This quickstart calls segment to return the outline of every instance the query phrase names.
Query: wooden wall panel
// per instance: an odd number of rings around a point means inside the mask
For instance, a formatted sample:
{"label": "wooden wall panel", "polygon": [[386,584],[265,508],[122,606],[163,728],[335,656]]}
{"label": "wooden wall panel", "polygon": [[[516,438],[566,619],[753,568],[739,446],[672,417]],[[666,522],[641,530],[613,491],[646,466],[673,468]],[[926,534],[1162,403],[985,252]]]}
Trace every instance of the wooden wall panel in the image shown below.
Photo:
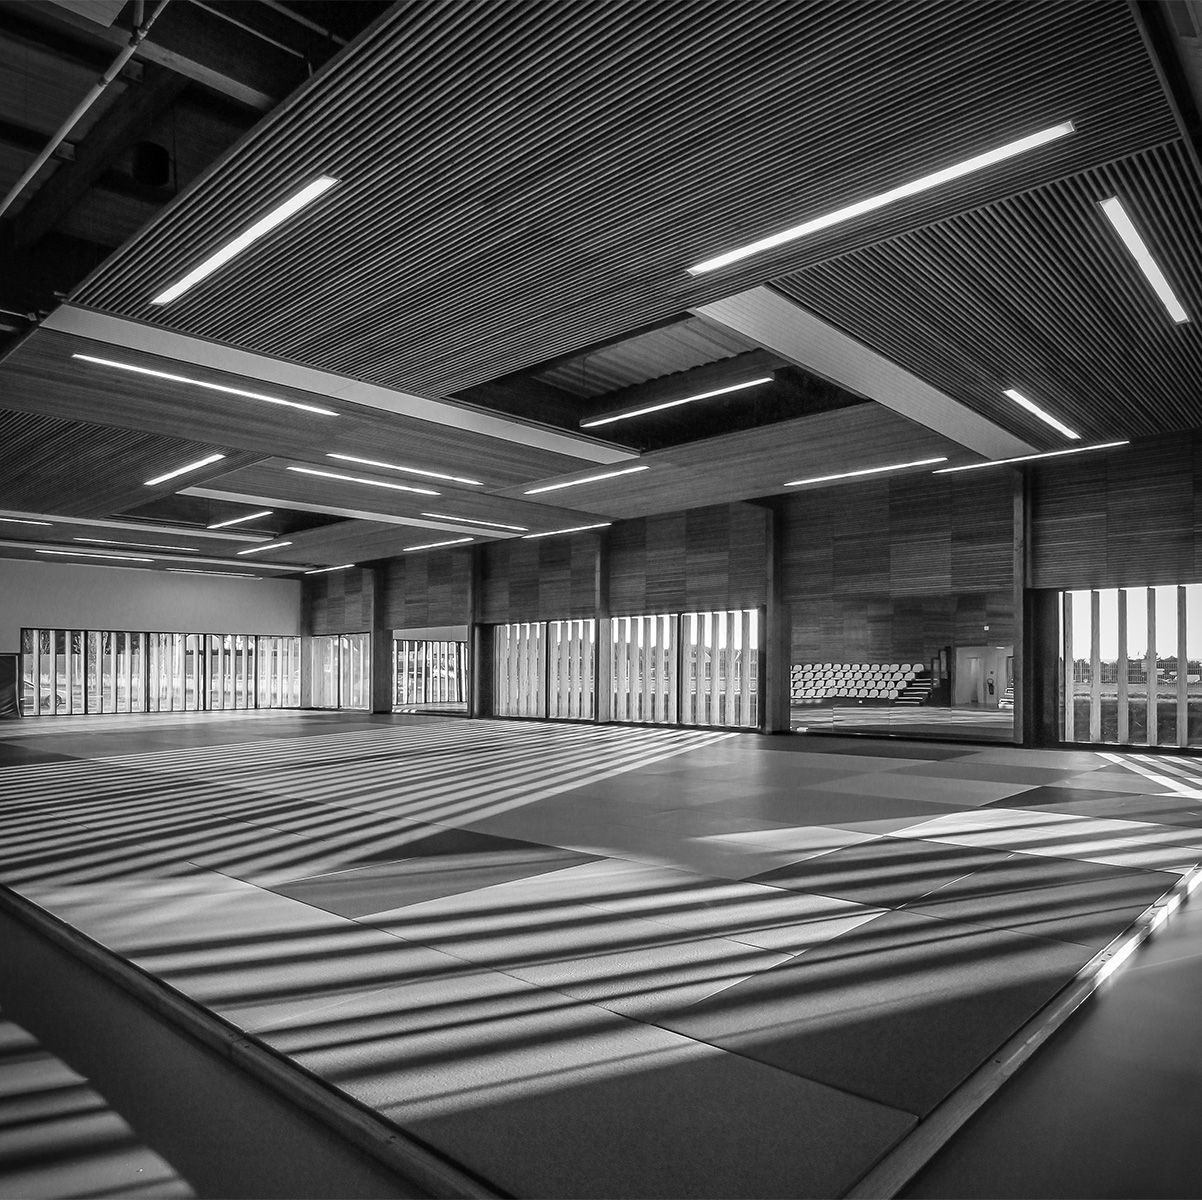
{"label": "wooden wall panel", "polygon": [[1012,472],[1002,471],[977,478],[922,476],[873,481],[793,495],[785,503],[785,582],[792,609],[792,661],[927,661],[945,645],[1007,644],[1013,638],[1012,597]]}
{"label": "wooden wall panel", "polygon": [[766,600],[767,513],[761,507],[738,503],[617,523],[610,530],[610,602],[613,615],[674,611],[713,610],[761,606]]}
{"label": "wooden wall panel", "polygon": [[471,556],[469,550],[447,550],[412,554],[388,560],[381,569],[384,591],[384,624],[391,629],[467,624],[468,615]]}
{"label": "wooden wall panel", "polygon": [[484,546],[480,621],[490,624],[525,621],[590,618],[595,614],[595,577],[598,534],[583,533],[578,535],[531,540],[519,539],[490,543]]}
{"label": "wooden wall panel", "polygon": [[323,636],[370,630],[372,621],[373,579],[370,569],[354,568],[346,571],[306,577],[303,581],[303,615],[305,633],[315,636]]}
{"label": "wooden wall panel", "polygon": [[1079,588],[1156,585],[1202,581],[1202,431],[1187,435],[1144,440],[1113,452],[1051,463],[1033,469],[1032,498],[1032,586],[1039,588]]}

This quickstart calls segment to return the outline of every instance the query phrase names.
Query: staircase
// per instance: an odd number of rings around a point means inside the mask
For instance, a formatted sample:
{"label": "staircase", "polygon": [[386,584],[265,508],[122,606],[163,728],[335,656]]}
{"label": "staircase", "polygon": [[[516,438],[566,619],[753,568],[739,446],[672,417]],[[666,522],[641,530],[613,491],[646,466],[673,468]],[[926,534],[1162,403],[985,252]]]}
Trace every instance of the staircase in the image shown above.
{"label": "staircase", "polygon": [[914,707],[926,705],[934,683],[928,671],[923,671],[907,684],[893,703],[898,707]]}

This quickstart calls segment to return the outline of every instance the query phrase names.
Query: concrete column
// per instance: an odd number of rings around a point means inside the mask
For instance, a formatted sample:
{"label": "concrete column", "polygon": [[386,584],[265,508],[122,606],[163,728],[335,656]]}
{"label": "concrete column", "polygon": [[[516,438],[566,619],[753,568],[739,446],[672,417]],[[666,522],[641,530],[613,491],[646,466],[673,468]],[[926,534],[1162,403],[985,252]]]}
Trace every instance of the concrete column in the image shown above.
{"label": "concrete column", "polygon": [[1030,702],[1026,681],[1029,674],[1027,657],[1034,647],[1027,639],[1026,597],[1030,576],[1030,504],[1031,482],[1027,470],[1021,466],[1015,473],[1013,495],[1013,733],[1013,741],[1019,745],[1034,745],[1035,731],[1029,724]]}
{"label": "concrete column", "polygon": [[594,674],[596,692],[595,697],[595,722],[600,723],[612,722],[612,694],[613,690],[612,667],[612,637],[610,603],[610,570],[609,531],[604,529],[598,532],[595,566],[595,604],[596,632],[594,650],[596,656]]}
{"label": "concrete column", "polygon": [[387,576],[385,568],[372,568],[363,570],[363,587],[371,591],[367,600],[370,619],[371,659],[371,707],[373,713],[391,713],[393,706],[393,654],[392,627],[388,612],[387,593]]}
{"label": "concrete column", "polygon": [[763,707],[761,724],[764,733],[787,733],[791,731],[791,615],[784,584],[783,543],[784,514],[780,507],[765,508],[766,536],[766,606],[764,628],[761,636]]}

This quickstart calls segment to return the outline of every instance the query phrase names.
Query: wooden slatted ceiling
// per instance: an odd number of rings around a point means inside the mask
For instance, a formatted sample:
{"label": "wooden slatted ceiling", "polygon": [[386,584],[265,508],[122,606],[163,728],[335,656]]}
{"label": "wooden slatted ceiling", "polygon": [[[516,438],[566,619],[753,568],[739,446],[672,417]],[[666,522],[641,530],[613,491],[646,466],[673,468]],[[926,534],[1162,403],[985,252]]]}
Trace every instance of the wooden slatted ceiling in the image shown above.
{"label": "wooden slatted ceiling", "polygon": [[[1202,422],[1202,186],[1180,142],[1163,146],[778,279],[774,285],[793,299],[982,414],[1049,448],[1065,445],[1062,437],[1012,404],[1002,393],[1011,386],[1051,411],[1089,440],[1104,440],[1191,428]],[[1096,201],[1119,195],[1193,320],[1175,325],[1107,222]]]}
{"label": "wooden slatted ceiling", "polygon": [[[644,455],[638,462],[648,470],[596,483],[541,495],[538,500],[550,504],[570,501],[584,510],[616,518],[627,518],[789,492],[784,483],[794,480],[945,455],[951,465],[972,459],[963,448],[873,402],[866,403]],[[502,494],[518,496],[521,489],[510,489]]]}
{"label": "wooden slatted ceiling", "polygon": [[[852,3],[686,0],[463,7],[427,0],[397,7],[333,66],[279,107],[207,176],[104,265],[75,297],[86,304],[423,394],[445,395],[660,321],[700,303],[1174,138],[1178,133],[1128,7],[1119,0],[1055,0],[1041,4]],[[709,256],[1069,118],[1079,125],[1073,137],[729,269],[693,279],[685,268]],[[166,309],[149,305],[151,295],[321,171],[344,181],[294,220]]]}
{"label": "wooden slatted ceiling", "polygon": [[[0,388],[9,407],[82,421],[102,412],[107,422],[171,436],[206,439],[268,455],[285,453],[320,458],[329,450],[461,475],[495,486],[529,481],[582,468],[579,459],[460,429],[355,405],[293,388],[258,383],[236,376],[47,329],[37,329],[0,362]],[[223,384],[335,410],[341,415],[331,418],[81,362],[71,357],[75,352]]]}
{"label": "wooden slatted ceiling", "polygon": [[[4,450],[4,469],[0,473],[0,509],[99,517],[174,490],[179,484],[171,483],[148,489],[144,481],[225,447],[211,442],[202,443],[87,422],[66,421],[22,412],[0,411],[0,445]],[[246,465],[254,456],[236,455],[187,477],[197,482],[229,467]]]}
{"label": "wooden slatted ceiling", "polygon": [[[419,495],[290,471],[289,465],[310,465],[299,460],[269,459],[243,470],[233,471],[208,483],[213,490],[277,499],[285,504],[292,501],[399,517],[419,518],[426,511],[526,526],[532,532],[598,520],[592,511],[489,494],[480,489],[468,489],[425,480],[395,476],[328,460],[315,467],[390,483],[401,483],[438,490],[439,496]],[[415,528],[409,536],[418,540],[436,540],[431,530]],[[487,528],[480,529],[481,537],[491,536]]]}
{"label": "wooden slatted ceiling", "polygon": [[758,348],[755,343],[736,332],[702,318],[694,316],[567,358],[534,373],[534,378],[580,396],[593,397],[644,383],[648,381],[733,357]]}

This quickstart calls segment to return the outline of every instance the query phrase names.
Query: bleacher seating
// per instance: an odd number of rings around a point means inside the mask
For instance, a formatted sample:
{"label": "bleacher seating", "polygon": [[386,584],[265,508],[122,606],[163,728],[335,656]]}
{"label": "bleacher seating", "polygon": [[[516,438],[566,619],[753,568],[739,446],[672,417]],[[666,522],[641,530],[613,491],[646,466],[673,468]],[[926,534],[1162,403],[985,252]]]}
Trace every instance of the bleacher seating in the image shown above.
{"label": "bleacher seating", "polygon": [[791,698],[794,705],[819,704],[836,700],[848,700],[871,703],[893,703],[925,668],[922,663],[809,663],[794,665],[791,670]]}

